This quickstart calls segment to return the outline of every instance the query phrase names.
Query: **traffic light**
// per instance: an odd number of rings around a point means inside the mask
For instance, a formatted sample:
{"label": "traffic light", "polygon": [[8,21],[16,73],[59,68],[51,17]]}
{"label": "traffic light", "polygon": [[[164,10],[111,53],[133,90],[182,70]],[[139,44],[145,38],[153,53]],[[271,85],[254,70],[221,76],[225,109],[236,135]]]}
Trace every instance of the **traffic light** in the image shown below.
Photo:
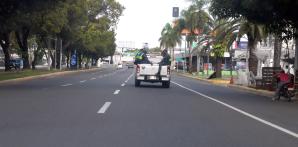
{"label": "traffic light", "polygon": [[173,7],[173,11],[172,16],[175,17],[179,17],[179,7]]}

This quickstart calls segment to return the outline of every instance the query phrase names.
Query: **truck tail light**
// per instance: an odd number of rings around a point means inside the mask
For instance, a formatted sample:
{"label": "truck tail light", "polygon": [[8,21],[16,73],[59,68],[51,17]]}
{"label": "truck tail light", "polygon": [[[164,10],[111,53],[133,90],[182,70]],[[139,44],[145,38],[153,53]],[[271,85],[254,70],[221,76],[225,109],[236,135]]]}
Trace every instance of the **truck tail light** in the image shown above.
{"label": "truck tail light", "polygon": [[170,66],[168,66],[167,69],[167,74],[170,75]]}
{"label": "truck tail light", "polygon": [[140,66],[138,64],[136,67],[136,72],[139,73],[140,73]]}

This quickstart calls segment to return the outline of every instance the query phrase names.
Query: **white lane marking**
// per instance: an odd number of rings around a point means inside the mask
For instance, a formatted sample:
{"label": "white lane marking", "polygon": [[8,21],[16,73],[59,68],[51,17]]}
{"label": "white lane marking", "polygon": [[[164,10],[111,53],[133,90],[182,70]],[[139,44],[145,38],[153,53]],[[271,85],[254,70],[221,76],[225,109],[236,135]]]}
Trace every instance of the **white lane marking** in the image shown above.
{"label": "white lane marking", "polygon": [[96,80],[96,78],[92,78],[89,80]]}
{"label": "white lane marking", "polygon": [[134,74],[133,72],[127,79],[125,82],[126,83],[131,79]]}
{"label": "white lane marking", "polygon": [[86,81],[87,80],[84,80],[80,81],[80,83],[85,83]]}
{"label": "white lane marking", "polygon": [[116,90],[114,93],[114,95],[118,95],[120,92],[120,90]]}
{"label": "white lane marking", "polygon": [[65,87],[73,85],[74,84],[65,84],[60,86]]}
{"label": "white lane marking", "polygon": [[125,83],[124,83],[120,86],[124,87],[125,85]]}
{"label": "white lane marking", "polygon": [[101,107],[97,113],[100,114],[104,114],[109,107],[110,107],[111,103],[112,102],[105,102],[105,104]]}
{"label": "white lane marking", "polygon": [[259,117],[253,115],[240,109],[228,104],[211,97],[196,91],[192,89],[186,87],[175,82],[170,82],[180,87],[197,94],[202,96],[205,97],[205,98],[220,104],[229,108],[246,116],[251,118],[264,124],[274,128],[278,130],[287,134],[296,138],[298,138],[298,134],[285,128],[284,128],[273,123],[265,120]]}

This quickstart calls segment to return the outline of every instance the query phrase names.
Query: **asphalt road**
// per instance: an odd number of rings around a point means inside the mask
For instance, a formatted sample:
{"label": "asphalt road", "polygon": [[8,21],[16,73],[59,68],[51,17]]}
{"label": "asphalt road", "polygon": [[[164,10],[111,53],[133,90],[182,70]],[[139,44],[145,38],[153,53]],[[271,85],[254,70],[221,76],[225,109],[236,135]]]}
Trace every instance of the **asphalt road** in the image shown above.
{"label": "asphalt road", "polygon": [[22,82],[0,85],[0,147],[200,147],[283,147],[298,147],[298,101],[290,103],[285,101],[273,102],[268,98],[224,87],[211,85],[183,77],[173,75],[170,89],[161,88],[160,84],[145,84],[141,87],[134,88],[133,69],[124,69],[118,70],[108,67],[100,70],[61,76],[55,76]]}

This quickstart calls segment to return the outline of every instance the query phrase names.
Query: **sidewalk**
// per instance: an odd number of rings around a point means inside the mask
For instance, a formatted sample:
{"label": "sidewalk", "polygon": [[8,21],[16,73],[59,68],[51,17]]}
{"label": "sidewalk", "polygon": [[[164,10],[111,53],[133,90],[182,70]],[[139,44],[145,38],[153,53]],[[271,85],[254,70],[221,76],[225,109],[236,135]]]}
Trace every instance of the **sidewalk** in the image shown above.
{"label": "sidewalk", "polygon": [[265,90],[257,89],[242,85],[230,84],[230,79],[209,79],[201,78],[197,76],[191,75],[193,74],[186,73],[174,72],[177,74],[186,77],[191,78],[204,82],[216,85],[221,86],[232,88],[237,90],[241,90],[247,92],[249,92],[255,94],[272,98],[274,96],[274,92]]}

